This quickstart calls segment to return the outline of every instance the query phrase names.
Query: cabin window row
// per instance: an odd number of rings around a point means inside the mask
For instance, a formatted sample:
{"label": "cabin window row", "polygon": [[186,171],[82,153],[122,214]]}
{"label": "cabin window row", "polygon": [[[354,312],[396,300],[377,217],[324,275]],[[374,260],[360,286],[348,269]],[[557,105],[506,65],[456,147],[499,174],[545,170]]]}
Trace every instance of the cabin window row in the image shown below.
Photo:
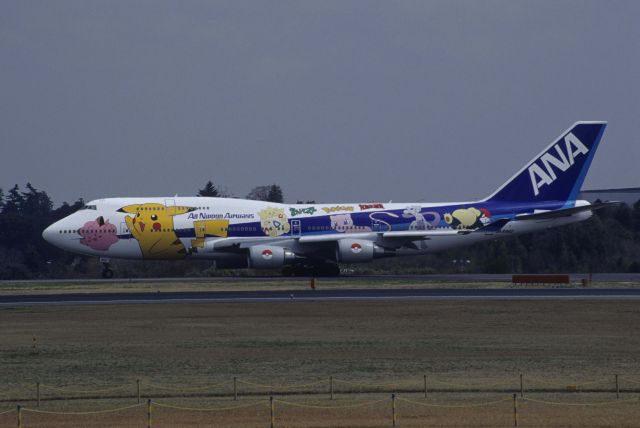
{"label": "cabin window row", "polygon": [[61,234],[66,234],[75,233],[79,234],[84,233],[99,233],[116,234],[116,231],[112,229],[105,230],[101,229],[102,230],[94,229],[77,229],[75,230],[59,230],[60,235]]}
{"label": "cabin window row", "polygon": [[[59,234],[76,233],[103,233],[114,234],[117,232],[112,229],[105,230],[91,229],[78,229],[74,230],[59,230]],[[245,232],[258,231],[257,227],[247,226],[241,226],[237,227],[231,226],[230,227],[220,228],[220,231],[229,232]],[[184,232],[190,230],[189,228],[177,229],[163,228],[157,230],[151,229],[151,232]],[[309,226],[307,230],[313,231],[330,230],[329,226]],[[271,227],[262,228],[263,232],[282,229],[282,227],[277,228]],[[198,228],[202,231],[205,231],[205,228]]]}
{"label": "cabin window row", "polygon": [[[162,207],[158,208],[156,207],[152,207],[138,206],[136,211],[158,211],[162,210]],[[182,211],[186,211],[191,207],[182,206],[176,206],[174,207],[177,209]],[[203,210],[208,210],[211,208],[207,206],[208,207],[195,207],[196,209]],[[96,207],[94,206],[87,206],[84,208],[89,209],[96,209]],[[166,208],[171,208],[175,206],[167,206],[169,207]]]}

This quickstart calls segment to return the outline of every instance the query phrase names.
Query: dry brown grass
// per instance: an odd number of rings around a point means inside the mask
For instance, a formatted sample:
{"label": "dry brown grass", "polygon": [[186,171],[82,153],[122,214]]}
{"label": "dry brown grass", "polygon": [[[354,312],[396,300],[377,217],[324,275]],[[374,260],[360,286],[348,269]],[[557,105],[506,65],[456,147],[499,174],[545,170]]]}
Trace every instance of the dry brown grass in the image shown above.
{"label": "dry brown grass", "polygon": [[[221,278],[151,282],[142,280],[88,281],[18,282],[0,281],[0,293],[5,295],[26,294],[113,292],[159,292],[214,291],[294,290],[306,290],[310,288],[310,278],[264,278],[254,277],[233,279]],[[379,277],[367,278],[348,279],[334,278],[316,278],[318,288],[327,289],[383,287],[388,288],[454,288],[458,287],[475,288],[501,288],[513,286],[508,282],[439,282],[431,280],[427,277],[421,277],[414,279],[399,279]],[[639,284],[632,284],[628,286],[636,286]]]}
{"label": "dry brown grass", "polygon": [[[262,278],[258,277],[228,278],[210,278],[159,281],[132,280],[96,281],[98,280],[78,281],[24,282],[0,281],[0,293],[4,295],[27,294],[75,293],[110,292],[165,292],[210,291],[273,290],[305,290],[310,288],[310,278]],[[377,276],[376,277],[340,278],[316,278],[318,289],[371,288],[494,288],[515,287],[509,281],[486,282],[482,281],[443,281],[432,279],[428,276],[419,276],[412,278],[404,278]],[[593,282],[589,288],[606,288],[610,287],[627,288],[635,288],[640,286],[638,282]],[[569,287],[578,288],[582,286],[575,276],[574,281]]]}
{"label": "dry brown grass", "polygon": [[[192,387],[238,378],[259,383],[294,384],[334,377],[357,381],[390,383],[404,381],[398,388],[420,389],[423,373],[427,373],[430,387],[450,388],[436,381],[470,384],[506,382],[505,388],[517,389],[519,371],[528,379],[541,378],[564,386],[602,378],[612,381],[599,387],[613,388],[613,373],[620,373],[622,388],[633,387],[626,379],[640,380],[638,360],[640,353],[640,308],[635,301],[487,301],[293,302],[279,303],[232,303],[21,307],[0,309],[2,332],[0,352],[0,398],[34,397],[35,382],[78,389],[100,389],[106,386],[125,384],[124,393],[134,394],[137,377],[147,383]],[[315,396],[287,396],[280,399],[322,405],[348,405],[367,400],[386,399],[378,405],[349,409],[300,408],[276,403],[277,426],[348,427],[390,426],[390,394],[341,394],[348,386],[336,383],[336,401],[330,402],[326,394]],[[528,402],[520,404],[520,426],[639,426],[640,404],[626,403],[595,407],[551,406]],[[513,426],[511,402],[476,408],[433,408],[398,402],[399,426]],[[212,413],[154,408],[154,426],[265,426],[269,421],[267,397],[240,397],[240,404],[262,399],[265,406]],[[145,426],[146,410],[142,407],[121,413],[96,416],[57,416],[26,413],[24,426]],[[131,404],[133,399],[42,401],[42,409],[74,411],[110,408]],[[507,393],[431,393],[429,403],[474,403],[508,397]],[[228,398],[156,398],[164,391],[143,386],[143,393],[164,402],[193,407],[217,407],[234,403]],[[540,399],[570,402],[612,400],[614,393],[535,394]],[[15,414],[0,415],[0,426],[15,426]],[[42,389],[42,400],[62,394],[58,391]],[[37,336],[38,355],[31,354],[32,335]],[[424,400],[418,393],[401,393],[401,397]],[[229,383],[209,392],[232,392]],[[15,403],[0,403],[0,412]],[[623,391],[623,399],[637,396]],[[251,387],[241,384],[241,393]],[[32,408],[33,402],[21,403]]]}

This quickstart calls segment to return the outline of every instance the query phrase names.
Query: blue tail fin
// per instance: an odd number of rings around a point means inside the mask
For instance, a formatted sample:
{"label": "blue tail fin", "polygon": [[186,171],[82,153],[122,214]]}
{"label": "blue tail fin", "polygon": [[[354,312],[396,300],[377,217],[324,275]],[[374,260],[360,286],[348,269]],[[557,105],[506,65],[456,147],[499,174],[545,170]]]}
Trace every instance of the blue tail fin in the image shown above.
{"label": "blue tail fin", "polygon": [[547,201],[560,201],[565,203],[574,201],[582,185],[606,126],[606,122],[577,122],[552,143],[489,197],[484,201],[497,201],[527,203]]}

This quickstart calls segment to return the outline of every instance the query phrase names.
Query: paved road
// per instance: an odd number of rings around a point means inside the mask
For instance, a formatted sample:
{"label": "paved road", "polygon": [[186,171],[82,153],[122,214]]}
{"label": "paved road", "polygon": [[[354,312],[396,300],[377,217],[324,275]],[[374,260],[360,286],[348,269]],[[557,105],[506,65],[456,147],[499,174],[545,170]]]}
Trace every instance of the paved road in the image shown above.
{"label": "paved road", "polygon": [[[252,282],[268,280],[305,281],[309,281],[310,277],[257,276],[259,277],[190,277],[168,278],[124,278],[102,279],[54,279],[32,280],[2,280],[0,284],[6,283],[15,284],[23,283],[27,284],[40,283],[44,284],[51,283],[120,283],[124,282],[139,283],[191,282],[210,283],[227,282]],[[322,278],[322,280],[356,281],[369,280],[373,282],[380,281],[400,280],[434,282],[511,282],[512,274],[430,274],[428,275],[368,275],[364,276],[348,275],[335,278]],[[640,282],[640,273],[599,273],[592,276],[594,282]],[[587,273],[571,274],[572,280],[577,281],[587,277]]]}
{"label": "paved road", "polygon": [[31,295],[12,295],[0,296],[0,306],[60,305],[65,304],[122,304],[145,303],[194,303],[217,302],[277,302],[288,301],[292,302],[307,301],[422,300],[585,300],[640,299],[640,288],[628,288],[624,289],[610,288],[602,289],[556,288],[472,289],[465,288],[447,289],[390,289],[373,288],[369,289],[263,291],[175,292],[95,293],[82,293]]}

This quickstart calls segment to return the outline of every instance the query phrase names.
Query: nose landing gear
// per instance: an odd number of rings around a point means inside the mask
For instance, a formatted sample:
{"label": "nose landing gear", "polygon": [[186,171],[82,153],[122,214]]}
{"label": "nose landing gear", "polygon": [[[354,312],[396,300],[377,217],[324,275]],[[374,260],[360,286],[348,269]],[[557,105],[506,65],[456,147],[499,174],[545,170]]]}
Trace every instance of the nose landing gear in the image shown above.
{"label": "nose landing gear", "polygon": [[100,261],[102,263],[103,267],[102,273],[101,273],[103,278],[108,279],[109,279],[113,278],[114,274],[114,272],[111,268],[110,264],[110,260],[107,258],[101,258]]}

